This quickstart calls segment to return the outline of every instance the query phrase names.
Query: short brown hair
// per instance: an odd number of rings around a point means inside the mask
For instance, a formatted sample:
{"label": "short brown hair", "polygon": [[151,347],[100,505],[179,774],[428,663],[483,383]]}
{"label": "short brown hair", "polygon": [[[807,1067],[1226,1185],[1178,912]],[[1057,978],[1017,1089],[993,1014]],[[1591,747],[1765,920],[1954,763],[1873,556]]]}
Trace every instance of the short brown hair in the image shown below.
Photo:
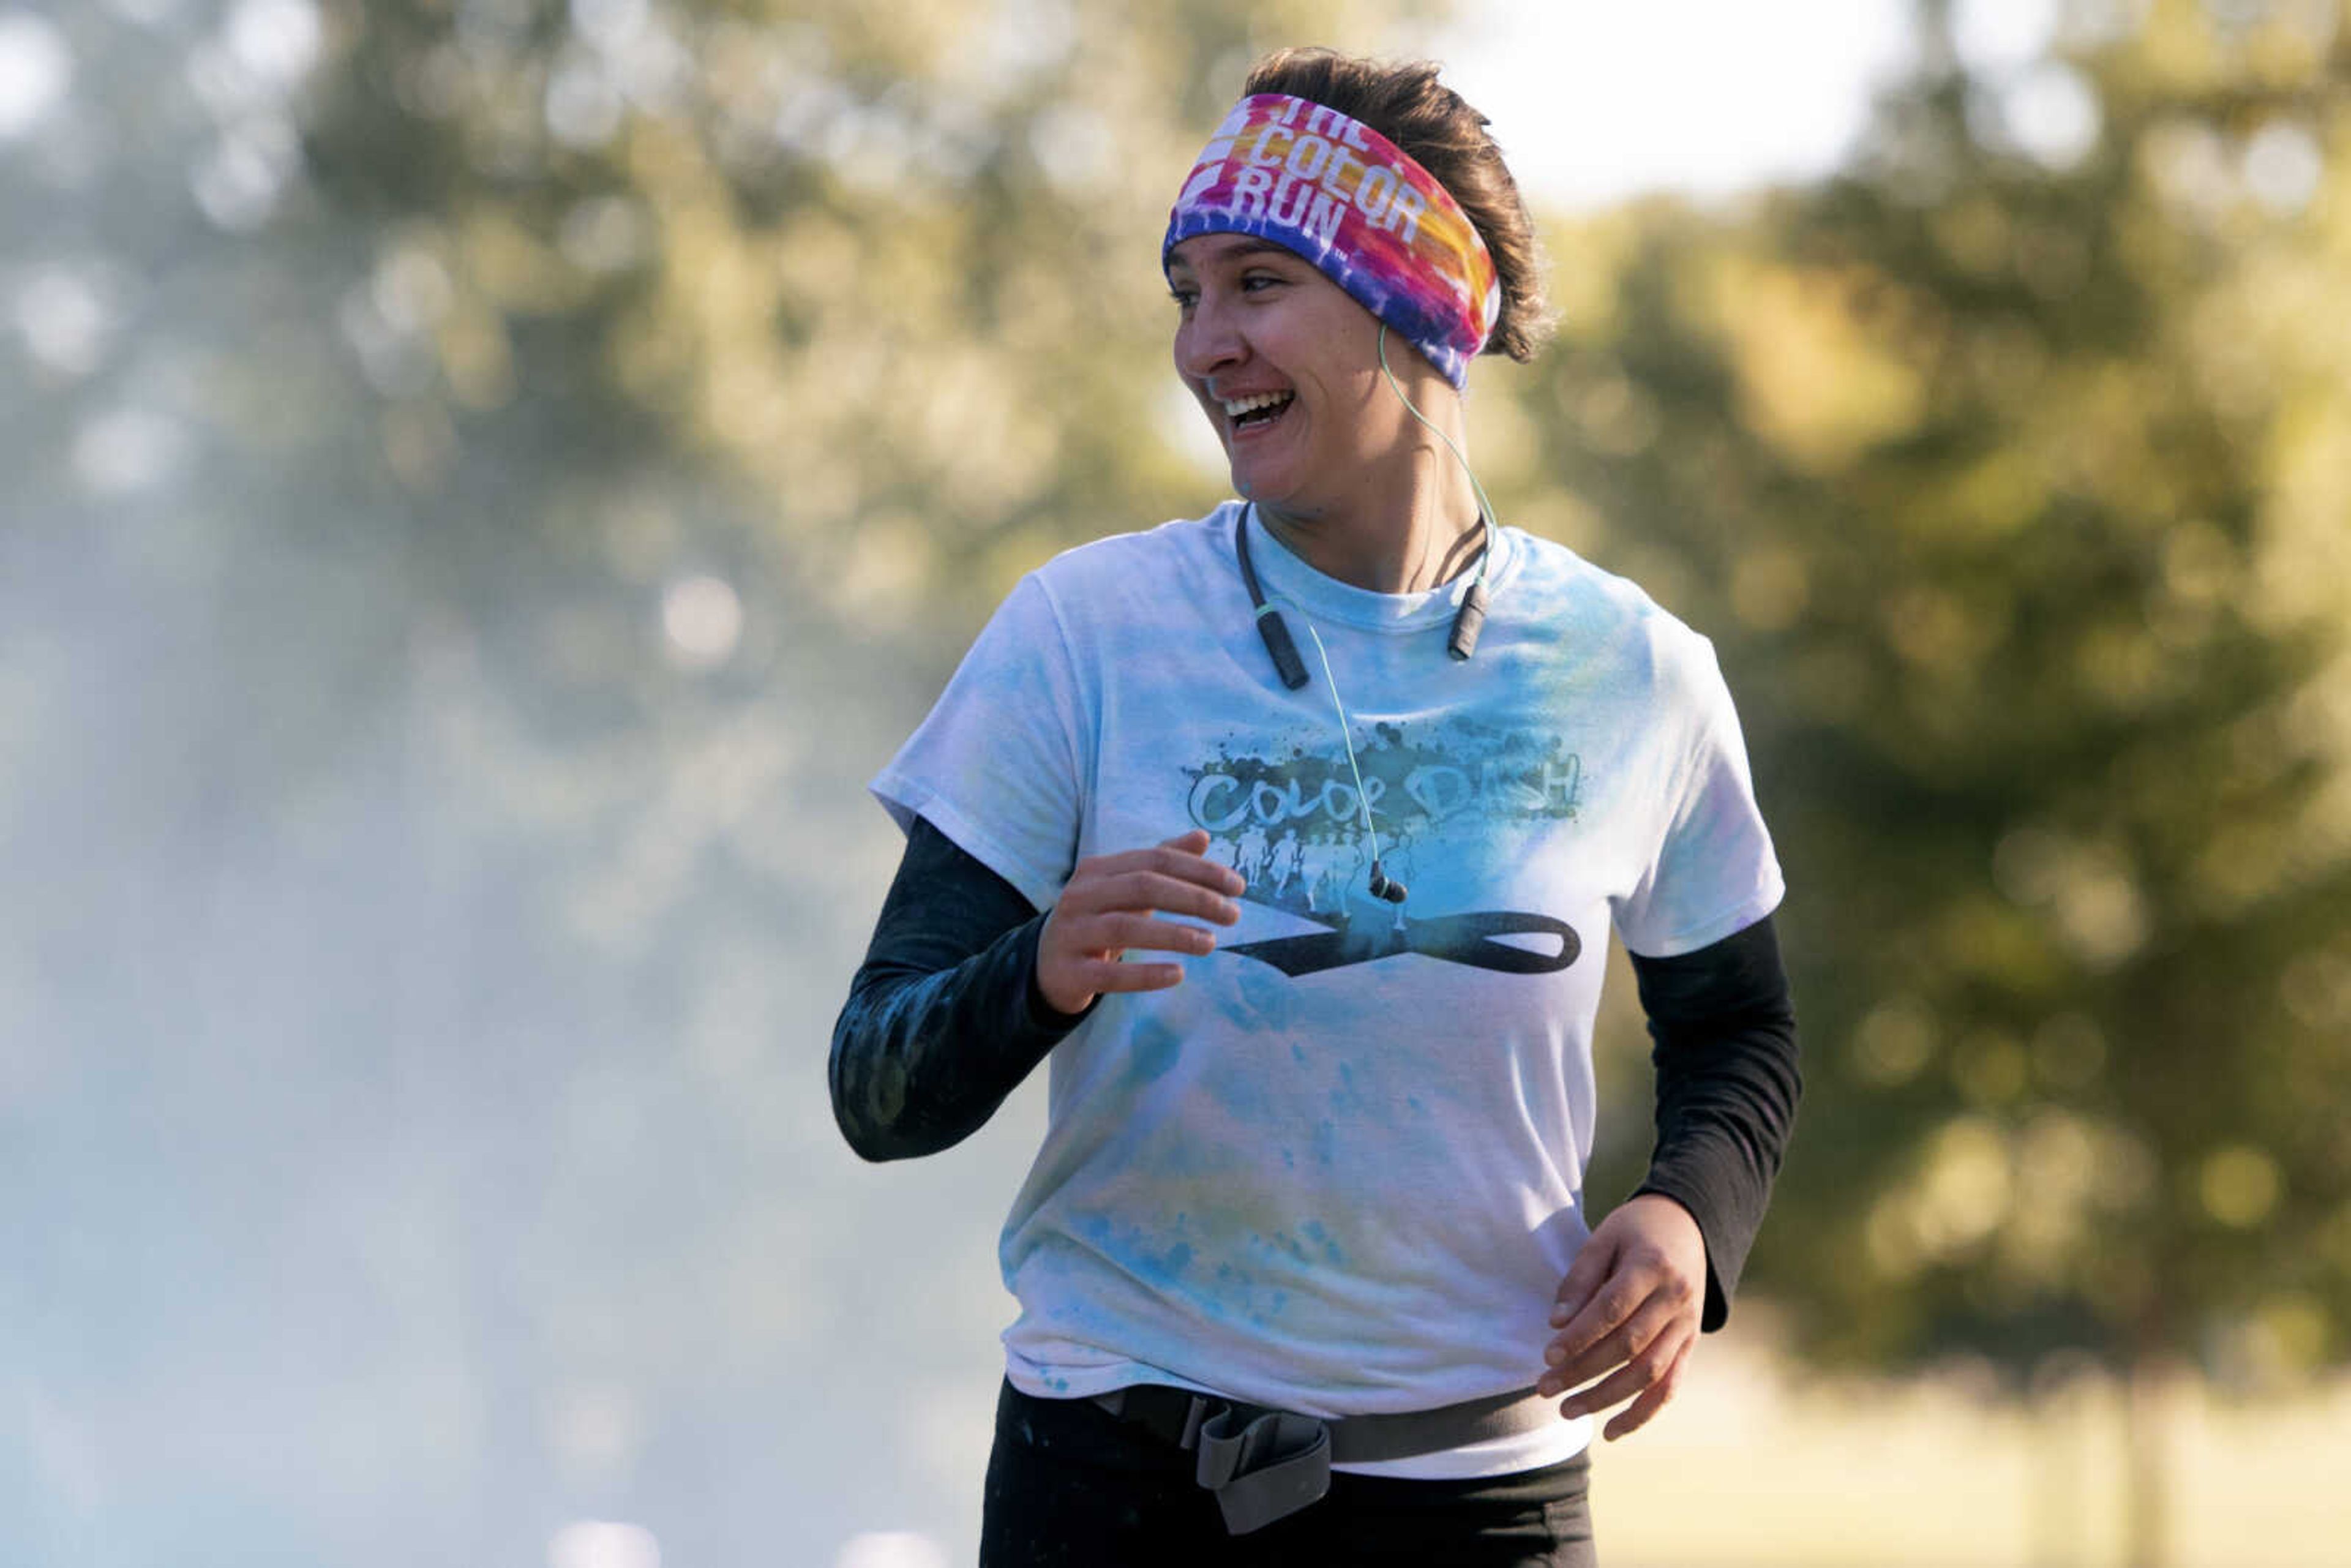
{"label": "short brown hair", "polygon": [[1243,97],[1268,92],[1302,99],[1332,109],[1377,131],[1426,169],[1450,193],[1479,230],[1494,259],[1501,297],[1499,316],[1484,350],[1528,362],[1550,334],[1538,240],[1520,190],[1488,130],[1488,119],[1438,80],[1439,66],[1429,60],[1390,62],[1343,55],[1325,47],[1280,49],[1256,61],[1244,83]]}

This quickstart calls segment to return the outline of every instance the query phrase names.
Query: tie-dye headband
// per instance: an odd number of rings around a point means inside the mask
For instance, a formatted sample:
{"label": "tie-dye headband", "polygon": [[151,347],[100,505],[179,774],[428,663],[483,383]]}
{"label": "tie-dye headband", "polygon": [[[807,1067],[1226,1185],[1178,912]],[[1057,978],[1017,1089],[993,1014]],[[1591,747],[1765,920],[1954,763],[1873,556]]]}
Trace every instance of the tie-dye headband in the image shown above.
{"label": "tie-dye headband", "polygon": [[1277,242],[1313,264],[1380,320],[1418,348],[1458,390],[1466,383],[1468,362],[1484,345],[1500,309],[1495,265],[1475,225],[1437,178],[1376,131],[1326,106],[1285,95],[1264,94],[1241,99],[1204,149],[1173,207],[1162,258],[1179,242],[1205,233],[1241,233]]}

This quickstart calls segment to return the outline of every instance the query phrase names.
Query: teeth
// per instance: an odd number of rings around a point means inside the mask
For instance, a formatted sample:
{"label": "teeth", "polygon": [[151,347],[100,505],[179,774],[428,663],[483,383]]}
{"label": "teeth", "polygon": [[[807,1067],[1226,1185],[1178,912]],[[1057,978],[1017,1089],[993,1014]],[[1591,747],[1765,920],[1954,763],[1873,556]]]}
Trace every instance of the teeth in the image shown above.
{"label": "teeth", "polygon": [[1253,396],[1238,400],[1219,400],[1228,416],[1236,418],[1252,411],[1286,402],[1295,395],[1291,392],[1284,392]]}

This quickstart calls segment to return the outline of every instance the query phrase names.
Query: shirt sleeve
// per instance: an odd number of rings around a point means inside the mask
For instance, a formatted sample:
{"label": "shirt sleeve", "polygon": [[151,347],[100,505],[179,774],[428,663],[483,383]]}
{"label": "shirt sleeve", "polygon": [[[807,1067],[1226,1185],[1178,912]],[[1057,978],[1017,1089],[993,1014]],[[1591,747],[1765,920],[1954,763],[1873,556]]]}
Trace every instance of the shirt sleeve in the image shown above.
{"label": "shirt sleeve", "polygon": [[1768,915],[1728,938],[1670,959],[1634,956],[1632,962],[1655,1047],[1657,1136],[1648,1174],[1637,1192],[1672,1197],[1694,1217],[1704,1240],[1708,1267],[1701,1329],[1720,1328],[1759,1229],[1794,1124],[1802,1088],[1795,1017],[1771,920]]}
{"label": "shirt sleeve", "polygon": [[1687,714],[1687,739],[1677,764],[1667,777],[1666,825],[1658,852],[1630,894],[1617,901],[1613,916],[1628,952],[1660,958],[1696,951],[1749,926],[1776,907],[1785,891],[1781,868],[1755,798],[1743,735],[1710,643],[1691,633],[1689,647],[1673,661],[1680,674],[1663,683],[1667,700]]}
{"label": "shirt sleeve", "polygon": [[1086,780],[1092,775],[1093,730],[1090,706],[1059,615],[1040,581],[1025,577],[984,629],[925,720],[871,785],[872,792],[904,831],[920,816],[1008,883],[1039,910],[1052,905],[1075,863]]}
{"label": "shirt sleeve", "polygon": [[1036,950],[1045,919],[1009,884],[917,817],[869,947],[835,1027],[829,1061],[829,1083],[836,1121],[853,1149],[868,1160],[906,1158],[948,1148],[982,1125],[1049,1051],[1088,1015],[1061,1015],[1043,996],[1036,982]]}

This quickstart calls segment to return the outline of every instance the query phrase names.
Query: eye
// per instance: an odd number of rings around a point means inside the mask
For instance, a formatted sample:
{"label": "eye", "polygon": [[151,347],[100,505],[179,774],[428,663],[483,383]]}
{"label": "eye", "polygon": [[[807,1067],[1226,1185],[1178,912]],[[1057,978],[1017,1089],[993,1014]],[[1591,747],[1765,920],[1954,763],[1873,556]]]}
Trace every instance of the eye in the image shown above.
{"label": "eye", "polygon": [[1181,311],[1190,309],[1196,300],[1197,293],[1196,289],[1179,287],[1171,288],[1170,297]]}
{"label": "eye", "polygon": [[1244,275],[1240,282],[1243,292],[1260,292],[1263,287],[1280,284],[1287,281],[1278,274],[1263,271],[1253,271]]}

